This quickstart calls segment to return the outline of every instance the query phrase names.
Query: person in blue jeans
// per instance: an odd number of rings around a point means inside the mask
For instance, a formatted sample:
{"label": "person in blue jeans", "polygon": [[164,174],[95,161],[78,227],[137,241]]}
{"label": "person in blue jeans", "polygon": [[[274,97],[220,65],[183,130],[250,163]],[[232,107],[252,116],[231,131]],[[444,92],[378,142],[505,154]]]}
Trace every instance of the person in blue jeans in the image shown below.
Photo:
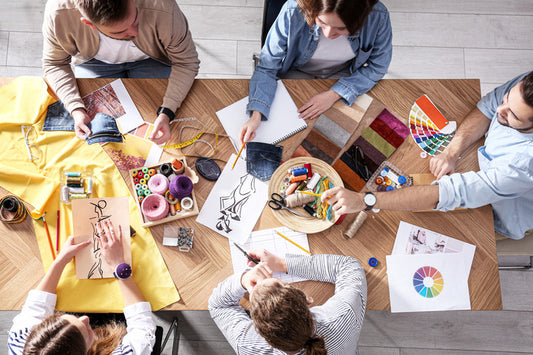
{"label": "person in blue jeans", "polygon": [[250,81],[248,111],[251,117],[240,129],[240,142],[252,141],[262,120],[267,120],[276,89],[276,79],[283,78],[295,79],[332,78],[340,78],[331,88],[312,97],[298,110],[302,119],[314,119],[331,107],[336,101],[341,100],[347,105],[351,105],[357,97],[369,91],[386,73],[392,57],[392,30],[388,11],[382,3],[376,0],[288,0],[284,5],[269,32],[261,52],[259,63]]}
{"label": "person in blue jeans", "polygon": [[[338,187],[325,191],[322,195],[322,199],[327,201],[338,214],[350,213],[372,208],[395,210],[425,210],[433,208],[442,211],[452,210],[458,207],[473,208],[491,204],[493,212],[496,235],[497,239],[507,238],[520,239],[533,234],[533,71],[518,76],[484,96],[464,120],[444,152],[432,158],[429,165],[431,171],[438,180],[431,185],[411,187],[394,191],[361,194]],[[484,145],[478,149],[478,159],[480,170],[456,173],[455,166],[461,155],[473,144],[485,135]]]}

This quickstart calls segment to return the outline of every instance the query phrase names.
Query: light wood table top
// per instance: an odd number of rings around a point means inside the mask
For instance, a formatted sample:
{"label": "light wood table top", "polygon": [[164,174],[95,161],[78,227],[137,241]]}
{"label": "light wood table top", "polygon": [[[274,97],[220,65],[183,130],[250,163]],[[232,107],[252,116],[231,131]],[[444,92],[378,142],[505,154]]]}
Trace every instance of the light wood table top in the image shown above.
{"label": "light wood table top", "polygon": [[[368,290],[367,310],[390,310],[385,257],[391,253],[399,223],[401,220],[477,245],[469,280],[472,310],[501,310],[502,306],[491,206],[459,212],[422,212],[382,211],[376,214],[372,213],[354,238],[346,240],[342,233],[354,216],[349,216],[340,226],[334,226],[325,232],[308,235],[312,254],[327,253],[350,255],[360,260],[366,271]],[[151,231],[163,256],[181,296],[180,301],[163,309],[167,310],[205,310],[213,288],[233,272],[228,240],[199,223],[192,217],[173,222],[177,225],[191,227],[195,229],[194,246],[188,254],[162,245],[164,225],[151,227]],[[431,97],[448,119],[460,122],[480,98],[479,80],[381,80],[369,93],[399,117],[407,121],[412,103],[424,93]],[[2,309],[20,309],[28,291],[38,283],[43,274],[32,224],[29,220],[17,225],[0,224],[0,296]],[[194,84],[187,98],[177,113],[177,118],[196,117],[211,130],[224,132],[215,112],[248,95],[248,79],[198,79]],[[166,88],[166,80],[152,79],[125,79],[124,83],[144,119],[148,121],[154,120]],[[407,173],[429,173],[429,159],[422,160],[419,156],[420,150],[411,138],[407,138],[400,148],[388,160]],[[335,82],[331,80],[283,80],[297,106],[301,106],[311,96],[330,87]],[[333,285],[321,282],[307,281],[295,284],[315,299],[315,304],[322,304],[334,293]],[[479,142],[464,154],[457,167],[458,172],[478,170],[476,150],[483,142]],[[288,159],[313,127],[313,120],[307,129],[281,143],[284,147],[283,160]],[[338,102],[327,114],[348,125],[354,125],[349,115],[354,109]],[[221,169],[234,149],[227,139],[221,138],[215,157]],[[108,83],[112,79],[79,79],[80,92],[84,95]],[[254,230],[266,229],[280,226],[269,208],[265,208]],[[214,183],[201,178],[195,188],[198,204],[202,207]],[[357,127],[354,137],[370,124],[372,117],[366,115]],[[173,124],[173,141],[177,143],[180,123]],[[366,263],[370,257],[376,257],[380,263],[374,269]],[[177,154],[165,151],[161,161],[170,160]],[[13,233],[25,242],[12,245]],[[188,165],[193,167],[196,158],[188,157]],[[128,172],[122,171],[125,180],[129,184]],[[7,83],[9,79],[0,79],[0,85]],[[209,151],[200,149],[199,153],[205,155]]]}

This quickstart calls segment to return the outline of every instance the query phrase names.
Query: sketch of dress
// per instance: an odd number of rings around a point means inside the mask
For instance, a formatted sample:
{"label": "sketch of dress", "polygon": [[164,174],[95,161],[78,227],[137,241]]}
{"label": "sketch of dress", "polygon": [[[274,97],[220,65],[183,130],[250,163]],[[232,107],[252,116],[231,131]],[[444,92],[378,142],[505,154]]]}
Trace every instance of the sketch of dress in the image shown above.
{"label": "sketch of dress", "polygon": [[242,214],[242,209],[246,204],[252,193],[256,193],[255,179],[252,175],[248,174],[240,177],[239,183],[231,193],[227,196],[220,196],[220,211],[221,215],[218,219],[216,226],[218,230],[228,233],[232,231],[231,224],[231,220],[240,221]]}

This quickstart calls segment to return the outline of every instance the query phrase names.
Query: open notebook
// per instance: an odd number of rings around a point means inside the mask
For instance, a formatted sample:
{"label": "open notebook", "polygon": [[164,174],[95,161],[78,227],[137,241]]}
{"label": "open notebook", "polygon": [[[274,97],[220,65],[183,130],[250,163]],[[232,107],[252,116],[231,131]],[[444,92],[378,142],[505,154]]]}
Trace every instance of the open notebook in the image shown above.
{"label": "open notebook", "polygon": [[[253,141],[274,144],[276,144],[302,130],[308,127],[306,121],[299,118],[296,105],[281,80],[278,80],[275,96],[271,106],[270,115],[268,121],[262,121],[260,126]],[[240,150],[239,131],[241,126],[250,119],[246,111],[246,107],[248,103],[248,96],[216,112],[216,113],[226,132],[231,138],[236,150]]]}

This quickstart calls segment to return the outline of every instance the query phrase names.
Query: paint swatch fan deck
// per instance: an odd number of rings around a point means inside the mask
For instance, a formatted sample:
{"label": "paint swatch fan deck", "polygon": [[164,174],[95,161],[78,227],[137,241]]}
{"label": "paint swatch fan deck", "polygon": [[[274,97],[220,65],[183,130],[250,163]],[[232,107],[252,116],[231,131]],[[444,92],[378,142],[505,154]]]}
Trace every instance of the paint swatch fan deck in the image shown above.
{"label": "paint swatch fan deck", "polygon": [[417,99],[411,109],[409,118],[411,135],[419,147],[431,156],[437,155],[443,152],[450,142],[456,130],[457,126],[456,122],[447,120],[433,103],[426,94]]}

